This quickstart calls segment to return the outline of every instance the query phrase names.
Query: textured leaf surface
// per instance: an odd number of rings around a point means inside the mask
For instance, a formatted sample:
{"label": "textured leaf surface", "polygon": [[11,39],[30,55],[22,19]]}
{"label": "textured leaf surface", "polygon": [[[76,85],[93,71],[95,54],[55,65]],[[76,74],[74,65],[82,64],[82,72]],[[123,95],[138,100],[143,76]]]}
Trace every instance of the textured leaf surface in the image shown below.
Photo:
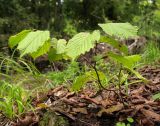
{"label": "textured leaf surface", "polygon": [[135,37],[137,36],[138,28],[135,26],[133,26],[129,23],[107,23],[105,24],[99,24],[99,25],[103,30],[104,32],[111,36],[115,36],[121,38],[126,38]]}
{"label": "textured leaf surface", "polygon": [[59,40],[58,40],[56,44],[57,54],[61,54],[65,52],[66,46],[67,41],[65,39],[61,39]]}
{"label": "textured leaf surface", "polygon": [[51,41],[46,41],[43,46],[38,49],[37,51],[32,53],[31,55],[34,59],[42,55],[47,53],[49,51],[51,43],[49,42]]}
{"label": "textured leaf surface", "polygon": [[67,45],[67,50],[66,48],[67,55],[73,59],[73,60],[79,56],[79,55],[83,54],[88,51],[92,48],[94,47],[94,43],[96,40],[97,42],[100,37],[98,36],[100,36],[98,31],[94,31],[93,34],[82,32],[76,35],[71,39],[69,41]]}
{"label": "textured leaf surface", "polygon": [[9,44],[10,48],[11,48],[15,47],[18,43],[24,39],[29,32],[31,32],[31,30],[24,30],[19,33],[15,35],[10,37],[9,40]]}
{"label": "textured leaf surface", "polygon": [[92,36],[93,42],[96,41],[98,42],[100,39],[100,31],[99,30],[95,30],[94,32],[93,30]]}
{"label": "textured leaf surface", "polygon": [[36,32],[31,32],[28,34],[27,35],[23,40],[19,42],[17,49],[19,49],[21,52],[21,57],[26,54],[27,54],[31,53],[30,54],[37,51],[37,50],[45,44],[45,42],[49,40],[50,39],[50,35],[49,31],[34,31]]}
{"label": "textured leaf surface", "polygon": [[119,42],[111,38],[105,36],[101,36],[100,41],[101,42],[108,43],[109,44],[120,51],[121,52],[122,52],[127,55],[128,53],[128,47],[126,45],[122,44]]}

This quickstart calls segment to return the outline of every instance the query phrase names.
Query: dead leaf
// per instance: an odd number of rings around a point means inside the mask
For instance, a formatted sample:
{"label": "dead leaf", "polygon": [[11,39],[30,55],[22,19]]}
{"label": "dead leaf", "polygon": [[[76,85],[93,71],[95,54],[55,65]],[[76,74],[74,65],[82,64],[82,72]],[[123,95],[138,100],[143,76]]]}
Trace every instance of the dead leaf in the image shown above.
{"label": "dead leaf", "polygon": [[82,98],[86,100],[91,102],[92,103],[96,103],[94,104],[100,105],[101,103],[102,97],[100,96],[94,97],[96,98],[91,98],[87,96],[83,95],[81,95],[81,99]]}
{"label": "dead leaf", "polygon": [[25,116],[25,118],[21,119],[19,119],[18,124],[17,122],[16,126],[28,126],[36,122],[38,122],[38,118],[31,116]]}
{"label": "dead leaf", "polygon": [[62,98],[62,97],[66,96],[67,92],[68,91],[62,90],[59,91],[54,93],[54,96]]}
{"label": "dead leaf", "polygon": [[132,102],[134,104],[144,104],[145,102],[145,100],[141,99],[133,99]]}
{"label": "dead leaf", "polygon": [[114,112],[119,111],[122,109],[123,109],[124,105],[122,104],[116,104],[118,105],[114,105],[109,108],[105,109],[106,108],[103,108],[99,111],[97,115],[100,117],[101,117],[103,113],[105,113],[110,114]]}
{"label": "dead leaf", "polygon": [[88,114],[87,110],[85,109],[87,108],[72,108],[73,111],[77,113]]}
{"label": "dead leaf", "polygon": [[160,115],[152,111],[144,109],[140,109],[140,110],[146,117],[151,119],[155,121],[155,122],[159,122],[160,120]]}
{"label": "dead leaf", "polygon": [[113,102],[111,100],[107,99],[103,100],[102,99],[101,103],[104,108],[106,108],[106,106],[108,106],[112,105]]}
{"label": "dead leaf", "polygon": [[144,88],[144,85],[141,86],[141,87],[136,90],[131,91],[131,93],[129,94],[134,95],[138,95],[143,92]]}
{"label": "dead leaf", "polygon": [[66,95],[66,99],[67,98],[71,97],[75,95],[75,92],[70,92]]}

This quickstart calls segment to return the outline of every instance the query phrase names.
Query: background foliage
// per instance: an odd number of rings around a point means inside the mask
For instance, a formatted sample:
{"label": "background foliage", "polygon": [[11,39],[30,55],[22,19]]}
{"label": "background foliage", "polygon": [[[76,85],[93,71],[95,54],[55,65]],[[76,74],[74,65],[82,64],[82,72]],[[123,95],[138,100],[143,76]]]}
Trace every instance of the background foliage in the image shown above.
{"label": "background foliage", "polygon": [[8,34],[13,34],[22,31],[23,29],[27,29],[32,28],[30,29],[48,30],[52,33],[57,36],[69,36],[73,35],[77,33],[77,31],[90,30],[96,29],[98,27],[98,23],[111,22],[131,22],[141,27],[140,33],[143,35],[154,38],[155,39],[159,39],[159,35],[160,13],[159,7],[160,7],[160,0],[120,0],[122,1],[116,0],[103,0],[99,1],[95,0],[1,0],[0,5],[0,41],[7,40]]}

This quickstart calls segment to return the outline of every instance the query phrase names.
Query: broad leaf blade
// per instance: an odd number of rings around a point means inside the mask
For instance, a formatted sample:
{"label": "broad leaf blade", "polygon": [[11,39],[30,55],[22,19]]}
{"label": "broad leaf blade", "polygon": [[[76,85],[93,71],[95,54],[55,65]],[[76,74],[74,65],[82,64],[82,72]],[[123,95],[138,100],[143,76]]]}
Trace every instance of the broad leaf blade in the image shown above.
{"label": "broad leaf blade", "polygon": [[135,55],[127,56],[123,56],[116,54],[115,54],[111,52],[107,55],[111,57],[116,61],[120,63],[126,68],[134,74],[140,79],[144,81],[147,81],[140,73],[134,70],[135,64],[139,61],[140,61],[141,58],[140,55]]}
{"label": "broad leaf blade", "polygon": [[19,42],[17,49],[19,49],[22,53],[21,52],[21,57],[25,55],[25,54],[29,54],[30,52],[30,54],[37,51],[38,49],[44,45],[44,43],[50,39],[50,35],[49,31],[36,31],[34,32],[30,32],[23,40]]}
{"label": "broad leaf blade", "polygon": [[111,36],[115,36],[120,38],[124,38],[127,39],[125,38],[135,37],[137,36],[138,28],[135,26],[133,26],[129,23],[107,23],[105,24],[100,24],[98,25],[102,28],[104,32]]}
{"label": "broad leaf blade", "polygon": [[85,74],[86,75],[82,75],[77,77],[76,78],[72,86],[72,90],[75,91],[79,91],[87,82],[91,80],[90,76]]}
{"label": "broad leaf blade", "polygon": [[29,32],[30,34],[31,30],[24,30],[19,33],[15,35],[10,37],[9,40],[9,44],[10,48],[13,48],[14,47],[28,35]]}
{"label": "broad leaf blade", "polygon": [[56,61],[64,59],[67,60],[70,58],[64,53],[60,54],[57,54],[57,50],[55,48],[51,48],[49,52],[48,53],[48,57],[49,61]]}
{"label": "broad leaf blade", "polygon": [[51,45],[50,41],[46,41],[43,46],[38,49],[37,51],[32,53],[31,55],[34,59],[42,55],[47,53],[49,50]]}
{"label": "broad leaf blade", "polygon": [[122,44],[114,39],[104,36],[101,36],[100,41],[101,42],[108,43],[109,44],[120,51],[121,52],[122,52],[127,55],[128,53],[128,47],[126,45]]}
{"label": "broad leaf blade", "polygon": [[[94,47],[94,43],[97,39],[98,41],[98,36],[93,38],[92,34],[83,32],[80,33],[76,35],[71,39],[69,41],[67,45],[66,51],[68,56],[72,58],[73,60],[79,56],[79,55],[83,54],[88,51],[92,48]],[[97,35],[99,34],[97,33],[93,33]]]}
{"label": "broad leaf blade", "polygon": [[100,31],[98,30],[94,30],[92,34],[91,33],[92,37],[93,41],[92,39],[93,42],[97,41],[97,43],[100,39]]}
{"label": "broad leaf blade", "polygon": [[57,54],[60,54],[65,53],[66,45],[67,41],[65,39],[61,39],[57,41],[56,46]]}
{"label": "broad leaf blade", "polygon": [[60,40],[54,39],[53,44],[52,42],[52,47],[48,53],[48,57],[50,61],[56,61],[64,59],[68,60],[66,59],[70,58],[66,55],[65,50],[66,52],[66,45],[67,41],[63,39],[58,39]]}
{"label": "broad leaf blade", "polygon": [[109,56],[113,58],[115,60],[120,63],[125,67],[131,69],[133,69],[134,68],[136,63],[139,61],[140,61],[141,58],[140,55],[138,55],[124,56],[120,55],[110,52],[109,51],[108,56]]}
{"label": "broad leaf blade", "polygon": [[55,48],[51,48],[49,52],[48,53],[48,57],[49,61],[56,61],[64,59],[63,58],[63,54],[57,54],[57,52]]}
{"label": "broad leaf blade", "polygon": [[[84,75],[81,75],[76,78],[72,86],[72,90],[75,91],[79,91],[87,82],[92,81],[97,81],[98,79],[95,71],[91,71],[84,73]],[[100,71],[98,71],[100,81],[102,82],[103,86],[107,86],[108,82],[108,81],[104,73]]]}

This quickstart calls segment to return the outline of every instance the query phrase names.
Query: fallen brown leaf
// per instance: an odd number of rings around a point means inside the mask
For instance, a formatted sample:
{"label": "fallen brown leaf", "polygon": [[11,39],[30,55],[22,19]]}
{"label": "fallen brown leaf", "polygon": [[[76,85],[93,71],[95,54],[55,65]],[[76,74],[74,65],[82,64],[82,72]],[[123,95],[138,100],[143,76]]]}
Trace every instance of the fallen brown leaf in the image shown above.
{"label": "fallen brown leaf", "polygon": [[155,122],[159,122],[160,120],[160,115],[152,111],[144,109],[140,109],[140,110],[142,113],[143,114],[148,118],[149,118],[155,121]]}
{"label": "fallen brown leaf", "polygon": [[99,111],[97,115],[100,117],[101,117],[103,113],[105,113],[110,114],[114,112],[119,111],[122,109],[123,109],[124,105],[122,104],[116,104],[118,105],[114,105],[109,108],[105,109],[106,108],[103,108]]}
{"label": "fallen brown leaf", "polygon": [[87,108],[72,108],[73,111],[77,113],[88,114],[87,110],[85,109]]}

